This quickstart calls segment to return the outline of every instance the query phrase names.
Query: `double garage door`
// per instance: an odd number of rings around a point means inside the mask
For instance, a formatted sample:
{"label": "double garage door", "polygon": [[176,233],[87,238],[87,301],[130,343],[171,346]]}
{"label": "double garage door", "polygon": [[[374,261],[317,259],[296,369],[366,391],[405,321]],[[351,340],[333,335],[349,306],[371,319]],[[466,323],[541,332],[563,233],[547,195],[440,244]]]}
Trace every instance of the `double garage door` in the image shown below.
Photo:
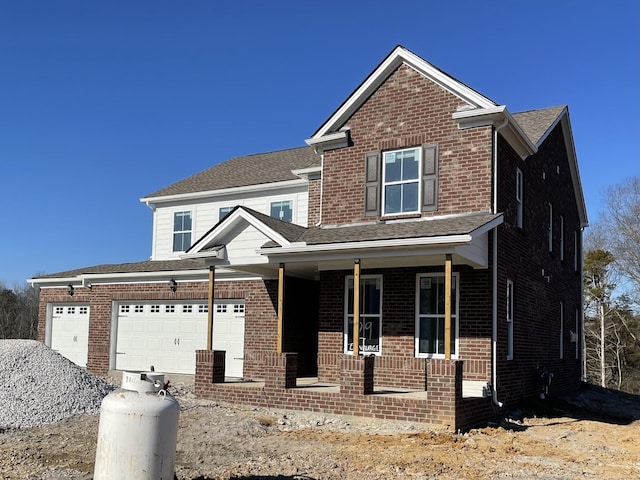
{"label": "double garage door", "polygon": [[[119,370],[147,371],[153,366],[157,372],[188,374],[195,374],[195,351],[207,347],[207,330],[208,304],[199,302],[165,302],[119,302],[115,338],[114,367]],[[213,349],[226,351],[226,375],[232,377],[242,377],[243,371],[244,339],[244,303],[239,301],[214,304]]]}
{"label": "double garage door", "polygon": [[[152,365],[157,372],[195,374],[195,350],[207,348],[207,332],[208,304],[200,302],[132,302],[117,303],[117,314],[112,331],[112,366],[118,370],[148,371]],[[88,305],[54,305],[52,309],[50,339],[51,348],[80,366],[87,367],[90,310]],[[213,349],[226,351],[226,375],[230,377],[243,377],[245,304],[242,300],[231,300],[214,304]]]}

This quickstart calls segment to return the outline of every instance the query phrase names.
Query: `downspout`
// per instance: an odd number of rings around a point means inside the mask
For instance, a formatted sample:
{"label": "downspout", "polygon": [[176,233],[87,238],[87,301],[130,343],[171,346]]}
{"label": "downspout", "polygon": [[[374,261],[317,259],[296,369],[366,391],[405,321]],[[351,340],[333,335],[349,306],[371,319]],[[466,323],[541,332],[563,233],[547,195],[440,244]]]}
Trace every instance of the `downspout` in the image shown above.
{"label": "downspout", "polygon": [[[493,284],[492,295],[492,360],[491,364],[492,372],[492,400],[495,405],[501,408],[504,404],[498,400],[497,391],[497,349],[498,309],[498,276],[497,271],[498,265],[497,256],[498,250],[497,246],[498,238],[497,226],[493,230],[492,253],[492,280]],[[498,132],[508,124],[508,117],[504,121],[501,125],[494,128],[493,151],[493,198],[492,213],[497,214],[498,186],[498,155],[497,151],[498,137]]]}
{"label": "downspout", "polygon": [[584,226],[580,230],[579,249],[580,247],[578,260],[580,263],[579,267],[580,269],[580,318],[581,340],[580,350],[581,360],[581,381],[586,382],[586,357],[585,346],[586,338],[584,326],[584,272],[583,251]]}

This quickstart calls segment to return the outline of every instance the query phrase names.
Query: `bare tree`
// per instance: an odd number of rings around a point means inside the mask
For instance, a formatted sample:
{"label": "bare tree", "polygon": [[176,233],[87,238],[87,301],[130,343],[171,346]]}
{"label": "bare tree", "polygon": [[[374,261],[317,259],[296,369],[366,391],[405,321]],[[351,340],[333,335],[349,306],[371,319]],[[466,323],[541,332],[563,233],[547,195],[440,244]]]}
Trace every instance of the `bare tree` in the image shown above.
{"label": "bare tree", "polygon": [[598,223],[598,227],[606,243],[606,249],[612,253],[615,259],[615,267],[629,283],[629,294],[638,306],[640,302],[640,177],[636,176],[627,179],[622,183],[612,186],[605,191],[605,199],[606,212]]}
{"label": "bare tree", "polygon": [[585,321],[585,332],[591,341],[587,344],[594,344],[593,340],[598,339],[593,348],[586,351],[587,363],[587,370],[594,370],[588,366],[596,359],[599,366],[600,386],[607,387],[607,337],[608,331],[607,318],[612,311],[611,302],[611,295],[616,286],[612,279],[613,273],[611,266],[615,258],[609,251],[598,249],[587,251],[584,260],[584,274],[585,310],[591,319],[596,319],[596,322]]}

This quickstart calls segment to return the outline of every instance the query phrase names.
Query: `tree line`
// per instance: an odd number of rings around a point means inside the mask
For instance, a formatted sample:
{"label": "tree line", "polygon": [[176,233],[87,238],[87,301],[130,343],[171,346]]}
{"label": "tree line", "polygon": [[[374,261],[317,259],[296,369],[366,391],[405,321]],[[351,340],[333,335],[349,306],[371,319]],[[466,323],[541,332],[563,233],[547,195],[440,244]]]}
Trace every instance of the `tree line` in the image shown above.
{"label": "tree line", "polygon": [[11,288],[0,282],[0,339],[36,339],[37,335],[39,294],[39,290],[26,284],[22,285],[17,285]]}
{"label": "tree line", "polygon": [[[605,192],[603,213],[587,231],[585,238],[583,266],[584,276],[584,309],[583,356],[585,381],[594,384],[640,394],[640,177],[635,176],[609,188]],[[9,288],[0,282],[0,339],[19,338],[35,339],[37,335],[38,307],[39,290],[26,285]]]}
{"label": "tree line", "polygon": [[640,183],[640,177],[635,176],[607,189],[604,196],[604,211],[589,229],[585,239],[584,272],[585,323],[584,328],[584,357],[586,380],[591,383],[632,393],[640,394]]}

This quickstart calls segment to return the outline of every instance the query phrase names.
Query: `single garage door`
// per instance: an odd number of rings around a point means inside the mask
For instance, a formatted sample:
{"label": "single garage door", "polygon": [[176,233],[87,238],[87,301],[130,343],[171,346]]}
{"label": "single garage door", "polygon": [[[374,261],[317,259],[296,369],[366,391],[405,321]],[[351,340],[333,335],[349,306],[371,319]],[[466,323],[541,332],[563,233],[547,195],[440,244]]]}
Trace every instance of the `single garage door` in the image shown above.
{"label": "single garage door", "polygon": [[89,310],[89,305],[53,305],[52,309],[50,343],[50,348],[81,367],[86,367],[88,352]]}
{"label": "single garage door", "polygon": [[[115,360],[115,369],[120,370],[147,371],[152,366],[159,372],[186,374],[195,374],[195,351],[206,348],[208,305],[203,301],[166,303],[134,302],[121,302],[118,307]],[[217,303],[214,322],[213,349],[228,349],[227,356],[227,376],[242,376],[242,362],[244,339],[244,303]],[[239,330],[237,315],[242,315],[242,329]]]}
{"label": "single garage door", "polygon": [[244,336],[245,308],[244,302],[239,301],[232,303],[216,303],[213,324],[213,350],[223,350],[226,352],[225,361],[225,376],[243,378]]}

